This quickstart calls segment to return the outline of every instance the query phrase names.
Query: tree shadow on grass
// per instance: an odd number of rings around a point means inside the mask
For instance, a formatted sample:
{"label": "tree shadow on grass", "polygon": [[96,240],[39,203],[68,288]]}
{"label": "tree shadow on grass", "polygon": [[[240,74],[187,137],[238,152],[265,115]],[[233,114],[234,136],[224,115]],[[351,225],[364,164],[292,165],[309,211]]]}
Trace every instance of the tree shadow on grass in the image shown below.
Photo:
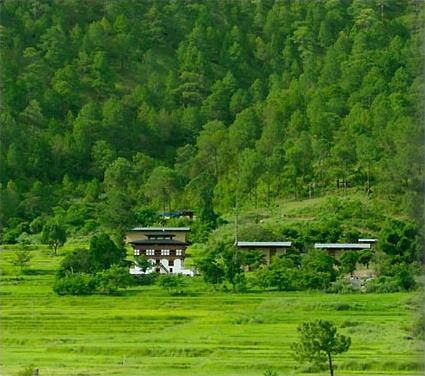
{"label": "tree shadow on grass", "polygon": [[48,275],[53,275],[57,272],[55,270],[51,270],[35,269],[28,269],[24,271],[23,274],[27,276],[31,276]]}

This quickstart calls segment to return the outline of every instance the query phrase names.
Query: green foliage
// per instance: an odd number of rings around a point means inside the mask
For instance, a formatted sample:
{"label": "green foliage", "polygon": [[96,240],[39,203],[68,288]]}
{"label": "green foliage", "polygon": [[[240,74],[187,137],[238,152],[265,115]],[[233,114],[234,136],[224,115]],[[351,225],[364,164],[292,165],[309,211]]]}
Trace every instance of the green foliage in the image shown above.
{"label": "green foliage", "polygon": [[181,275],[165,274],[164,275],[160,275],[158,279],[157,280],[157,284],[162,288],[169,292],[170,294],[175,295],[183,295],[185,292],[186,283],[185,282],[185,277]]}
{"label": "green foliage", "polygon": [[239,230],[239,239],[243,239],[245,241],[275,241],[280,240],[277,235],[273,233],[270,229],[260,225],[253,224],[251,225],[242,226]]}
{"label": "green foliage", "polygon": [[[233,209],[237,184],[240,206],[270,205],[276,199],[315,197],[324,193],[343,195],[352,188],[379,202],[384,208],[401,207],[402,214],[423,224],[423,125],[420,121],[423,101],[423,84],[420,54],[423,31],[423,7],[404,2],[365,5],[355,1],[336,3],[330,0],[319,4],[312,2],[235,2],[224,5],[220,2],[123,2],[118,5],[107,2],[37,4],[22,2],[4,4],[1,24],[4,43],[1,76],[5,83],[2,112],[0,220],[4,225],[2,242],[14,242],[21,232],[9,220],[17,217],[21,223],[49,214],[55,206],[62,206],[73,230],[91,232],[95,225],[84,226],[88,219],[101,223],[120,237],[125,229],[136,222],[134,215],[140,207],[173,208],[183,203],[195,210],[204,227],[197,239],[206,239],[206,233],[217,226],[217,216]],[[364,222],[358,227],[379,232],[382,213],[365,212],[357,202],[338,198],[332,218],[325,218],[307,234],[307,244],[316,236],[325,241],[353,238],[355,233],[337,222]],[[78,207],[82,200],[95,206],[96,215]],[[387,251],[399,253],[398,246],[387,238]],[[417,259],[418,253],[412,248],[404,257]]]}
{"label": "green foliage", "polygon": [[97,273],[94,277],[96,288],[96,292],[103,294],[110,295],[117,294],[119,288],[127,288],[133,284],[133,278],[129,273],[127,268],[115,264],[109,268],[101,271]]}
{"label": "green foliage", "polygon": [[360,251],[358,258],[358,262],[363,265],[367,267],[365,268],[368,268],[370,263],[372,260],[374,255],[372,251],[372,250],[365,249],[365,250]]}
{"label": "green foliage", "polygon": [[23,273],[26,268],[27,268],[32,257],[32,256],[31,252],[27,249],[26,248],[23,248],[16,250],[14,256],[11,261],[11,263],[15,266],[20,268],[20,272]]}
{"label": "green foliage", "polygon": [[266,268],[260,269],[258,273],[258,277],[264,286],[277,288],[280,291],[287,291],[299,289],[300,283],[298,276],[299,272],[293,260],[285,255],[286,256],[275,257],[270,265]]}
{"label": "green foliage", "polygon": [[34,374],[34,366],[30,365],[20,370],[17,374],[17,376],[33,376]]}
{"label": "green foliage", "polygon": [[348,252],[344,252],[340,259],[341,265],[342,267],[342,271],[346,273],[350,273],[351,276],[356,269],[356,265],[359,260],[359,253],[354,251],[346,251]]}
{"label": "green foliage", "polygon": [[417,288],[417,283],[414,275],[418,273],[415,271],[413,266],[405,263],[394,263],[396,264],[391,264],[376,278],[366,282],[366,290],[369,292],[382,292],[389,293],[387,292],[408,291],[413,290]]}
{"label": "green foliage", "polygon": [[251,270],[257,270],[260,266],[265,264],[265,257],[263,252],[259,251],[247,251],[242,253],[241,254],[241,261],[243,265],[248,267],[250,271]]}
{"label": "green foliage", "polygon": [[96,288],[96,282],[93,276],[89,274],[83,273],[69,273],[62,277],[56,279],[53,288],[54,292],[60,295],[89,295],[94,293]]}
{"label": "green foliage", "polygon": [[57,255],[57,251],[59,247],[63,246],[67,239],[65,228],[61,225],[57,223],[47,223],[43,228],[41,236],[41,239],[44,244],[48,244],[53,251],[54,251],[54,255]]}
{"label": "green foliage", "polygon": [[152,263],[148,260],[146,259],[145,255],[140,255],[142,256],[137,257],[135,261],[136,266],[140,268],[143,272],[146,272],[146,270],[152,267]]}
{"label": "green foliage", "polygon": [[63,259],[57,272],[57,276],[61,278],[65,277],[66,274],[71,273],[90,273],[93,269],[93,268],[89,251],[85,249],[77,249],[72,252],[67,254]]}
{"label": "green foliage", "polygon": [[200,257],[196,261],[196,265],[204,280],[208,283],[212,284],[215,288],[224,281],[225,275],[223,260],[220,253],[221,248],[215,247],[207,251]]}
{"label": "green foliage", "polygon": [[118,246],[110,239],[109,235],[103,233],[97,236],[93,236],[90,241],[90,245],[89,249],[90,255],[90,261],[93,271],[99,271],[104,270],[109,268],[115,264],[123,264],[126,256],[126,252],[124,248]]}
{"label": "green foliage", "polygon": [[302,260],[300,273],[301,287],[308,289],[324,289],[329,286],[331,282],[335,281],[337,274],[335,268],[334,270],[335,259],[323,251],[315,250],[309,252]]}
{"label": "green foliage", "polygon": [[324,320],[319,320],[311,322],[303,322],[298,328],[298,332],[300,336],[299,342],[293,344],[294,357],[301,362],[310,362],[320,367],[328,362],[330,375],[333,376],[334,372],[334,366],[332,362],[332,356],[348,351],[351,344],[351,338],[337,333],[337,329],[332,322]]}
{"label": "green foliage", "polygon": [[351,293],[358,291],[360,291],[360,284],[358,287],[352,284],[348,279],[344,277],[340,277],[330,284],[330,285],[326,290],[327,292],[332,293],[344,294]]}
{"label": "green foliage", "polygon": [[420,260],[422,246],[421,248],[418,231],[414,223],[397,220],[389,220],[384,223],[379,235],[379,246],[382,251],[391,256],[396,260],[403,260],[409,262]]}
{"label": "green foliage", "polygon": [[270,369],[266,370],[263,374],[263,376],[279,376],[278,372]]}
{"label": "green foliage", "polygon": [[136,211],[135,216],[135,218],[138,224],[145,227],[150,226],[156,223],[158,223],[160,218],[156,210],[149,208],[148,208]]}

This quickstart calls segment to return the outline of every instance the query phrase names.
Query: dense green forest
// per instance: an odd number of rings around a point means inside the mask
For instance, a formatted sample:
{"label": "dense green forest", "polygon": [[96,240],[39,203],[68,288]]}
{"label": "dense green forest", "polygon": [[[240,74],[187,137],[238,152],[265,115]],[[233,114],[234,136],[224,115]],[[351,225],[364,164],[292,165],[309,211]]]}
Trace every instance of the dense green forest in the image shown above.
{"label": "dense green forest", "polygon": [[202,1],[181,0],[155,1],[6,0],[1,2],[1,216],[4,242],[14,242],[22,232],[37,234],[52,217],[61,221],[76,233],[87,234],[98,228],[121,229],[143,221],[149,210],[193,209],[203,223],[212,224],[218,215],[231,211],[237,198],[241,207],[271,206],[276,199],[302,199],[355,190],[399,208],[405,215],[422,223],[424,141],[423,54],[424,3],[415,0],[232,1],[228,0]]}

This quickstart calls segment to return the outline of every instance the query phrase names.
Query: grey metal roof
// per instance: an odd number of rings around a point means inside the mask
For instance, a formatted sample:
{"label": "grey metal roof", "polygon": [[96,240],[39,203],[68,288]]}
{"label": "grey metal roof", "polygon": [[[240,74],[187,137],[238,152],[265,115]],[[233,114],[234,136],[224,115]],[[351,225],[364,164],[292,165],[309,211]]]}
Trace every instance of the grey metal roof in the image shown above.
{"label": "grey metal roof", "polygon": [[169,232],[171,231],[148,231],[148,236],[159,236],[174,237],[175,235],[176,234]]}
{"label": "grey metal roof", "polygon": [[369,238],[362,238],[357,240],[361,243],[374,243],[378,240],[377,239]]}
{"label": "grey metal roof", "polygon": [[239,247],[245,247],[250,248],[248,247],[259,248],[264,247],[275,248],[290,247],[293,243],[289,241],[273,242],[261,242],[239,241],[235,244]]}
{"label": "grey metal roof", "polygon": [[182,241],[171,239],[139,239],[141,240],[136,240],[129,242],[130,244],[139,245],[186,245],[188,244]]}
{"label": "grey metal roof", "polygon": [[135,227],[129,230],[130,231],[136,231],[155,232],[173,232],[182,231],[186,232],[190,231],[190,228],[188,227]]}
{"label": "grey metal roof", "polygon": [[368,249],[370,248],[370,244],[366,243],[361,244],[357,243],[315,243],[313,248],[320,249]]}

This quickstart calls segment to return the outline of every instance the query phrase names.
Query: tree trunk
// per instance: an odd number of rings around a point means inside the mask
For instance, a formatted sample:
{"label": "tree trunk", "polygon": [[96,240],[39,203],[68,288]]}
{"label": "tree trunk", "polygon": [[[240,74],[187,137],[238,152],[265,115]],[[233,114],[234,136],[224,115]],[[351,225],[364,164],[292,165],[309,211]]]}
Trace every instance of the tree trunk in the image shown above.
{"label": "tree trunk", "polygon": [[334,376],[333,366],[332,362],[331,353],[328,353],[329,368],[330,372],[330,376]]}

